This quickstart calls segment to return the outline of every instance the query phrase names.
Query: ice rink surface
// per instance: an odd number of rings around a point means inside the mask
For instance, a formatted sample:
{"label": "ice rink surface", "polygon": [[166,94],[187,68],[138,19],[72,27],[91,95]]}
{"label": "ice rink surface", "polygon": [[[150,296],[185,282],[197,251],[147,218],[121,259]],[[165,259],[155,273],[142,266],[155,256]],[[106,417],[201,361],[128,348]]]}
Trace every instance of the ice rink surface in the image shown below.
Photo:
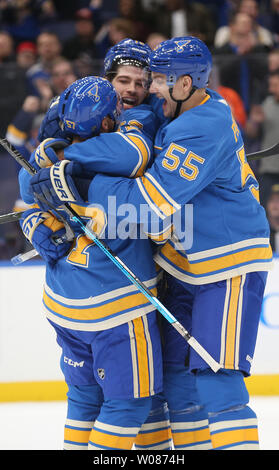
{"label": "ice rink surface", "polygon": [[[66,402],[36,402],[14,403],[0,403],[0,450],[62,450],[63,446],[63,429],[66,412]],[[264,396],[252,396],[250,400],[250,404],[258,416],[259,424],[260,444],[261,450],[279,450],[279,396],[274,396],[268,397]]]}

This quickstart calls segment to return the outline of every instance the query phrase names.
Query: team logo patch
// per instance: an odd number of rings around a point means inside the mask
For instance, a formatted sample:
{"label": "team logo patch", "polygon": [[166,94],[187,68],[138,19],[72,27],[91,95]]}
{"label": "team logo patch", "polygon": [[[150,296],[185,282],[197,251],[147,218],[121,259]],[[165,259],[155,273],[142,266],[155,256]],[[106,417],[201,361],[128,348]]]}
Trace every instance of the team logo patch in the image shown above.
{"label": "team logo patch", "polygon": [[97,371],[98,375],[101,380],[104,380],[105,378],[105,370],[102,368],[98,368]]}
{"label": "team logo patch", "polygon": [[174,41],[177,46],[176,52],[180,53],[184,51],[184,46],[185,48],[187,44],[188,45],[191,41],[192,40],[182,40],[178,41]]}
{"label": "team logo patch", "polygon": [[98,85],[95,85],[87,92],[88,96],[93,96],[95,99],[96,104],[98,101],[99,103],[100,98],[98,89]]}

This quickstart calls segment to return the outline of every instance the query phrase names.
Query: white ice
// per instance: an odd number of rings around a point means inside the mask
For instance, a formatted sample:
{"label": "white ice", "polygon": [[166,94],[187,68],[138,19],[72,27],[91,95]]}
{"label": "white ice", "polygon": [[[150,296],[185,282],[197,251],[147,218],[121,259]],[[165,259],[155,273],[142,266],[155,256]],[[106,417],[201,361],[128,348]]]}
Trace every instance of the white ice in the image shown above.
{"label": "white ice", "polygon": [[[4,403],[0,404],[0,450],[61,450],[63,446],[63,430],[66,411],[66,402],[61,401],[59,402],[35,402],[13,403]],[[266,397],[256,396],[252,396],[250,400],[250,405],[257,414],[259,422],[260,446],[261,450],[279,450],[279,396]]]}

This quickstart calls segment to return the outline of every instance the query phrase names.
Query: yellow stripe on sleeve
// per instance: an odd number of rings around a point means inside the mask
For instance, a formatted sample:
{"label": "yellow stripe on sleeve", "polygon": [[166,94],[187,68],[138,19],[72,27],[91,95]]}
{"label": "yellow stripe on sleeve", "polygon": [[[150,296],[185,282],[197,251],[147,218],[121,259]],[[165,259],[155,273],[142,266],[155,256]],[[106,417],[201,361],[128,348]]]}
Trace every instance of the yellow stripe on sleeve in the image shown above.
{"label": "yellow stripe on sleeve", "polygon": [[171,215],[176,212],[177,208],[176,208],[164,197],[147,177],[144,176],[140,178],[140,179],[148,196],[166,217]]}
{"label": "yellow stripe on sleeve", "polygon": [[144,142],[139,136],[126,134],[126,137],[135,145],[138,150],[140,157],[139,165],[136,166],[136,170],[135,174],[132,175],[133,177],[142,176],[144,172],[146,169],[147,164],[149,160],[150,155],[148,147],[146,146]]}

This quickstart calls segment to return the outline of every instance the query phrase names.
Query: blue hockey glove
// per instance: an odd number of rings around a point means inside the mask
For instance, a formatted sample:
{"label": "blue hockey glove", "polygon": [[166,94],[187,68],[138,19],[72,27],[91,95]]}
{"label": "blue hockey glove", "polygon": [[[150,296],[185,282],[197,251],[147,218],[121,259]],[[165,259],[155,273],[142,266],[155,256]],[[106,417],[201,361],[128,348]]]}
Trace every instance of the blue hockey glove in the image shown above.
{"label": "blue hockey glove", "polygon": [[70,144],[67,140],[63,139],[52,138],[48,138],[41,142],[40,144],[34,151],[31,157],[31,161],[34,161],[36,169],[39,170],[39,169],[48,167],[59,161],[56,151],[65,148]]}
{"label": "blue hockey glove", "polygon": [[59,95],[58,97],[53,98],[43,120],[40,127],[38,134],[38,140],[41,142],[46,139],[51,137],[59,139],[66,139],[71,143],[72,138],[61,128],[60,123],[60,119],[58,113]]}
{"label": "blue hockey glove", "polygon": [[41,201],[40,197],[45,198],[52,206],[57,207],[61,206],[66,203],[83,203],[85,202],[78,190],[73,179],[76,174],[77,177],[82,174],[82,170],[81,165],[75,162],[71,162],[68,160],[63,160],[56,163],[49,168],[42,169],[35,175],[30,180],[31,189],[35,199],[42,210],[47,212],[49,209],[49,205]]}
{"label": "blue hockey glove", "polygon": [[46,262],[51,263],[64,256],[68,252],[71,247],[72,243],[67,241],[64,241],[65,231],[64,225],[50,213],[43,212],[39,209],[30,209],[25,211],[20,221],[21,228],[25,237],[29,240],[40,255]]}

